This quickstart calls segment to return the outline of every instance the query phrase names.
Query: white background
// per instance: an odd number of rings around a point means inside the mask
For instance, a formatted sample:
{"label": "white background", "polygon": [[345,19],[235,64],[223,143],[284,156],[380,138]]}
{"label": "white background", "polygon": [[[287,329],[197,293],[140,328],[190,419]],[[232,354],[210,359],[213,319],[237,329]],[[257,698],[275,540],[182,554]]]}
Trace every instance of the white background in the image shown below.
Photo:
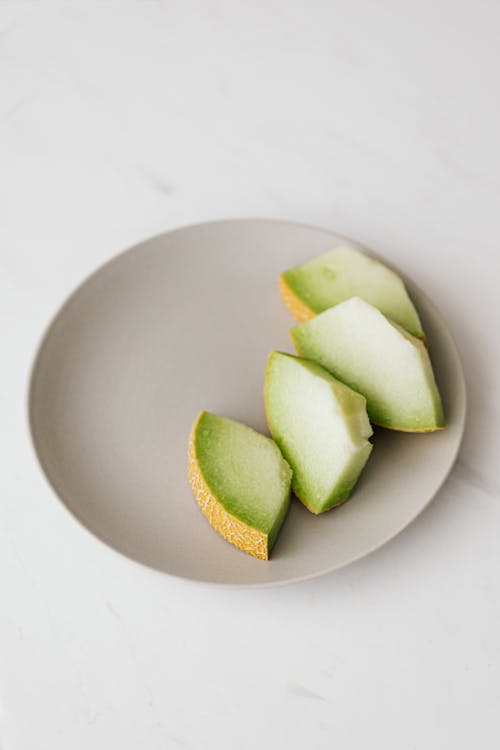
{"label": "white background", "polygon": [[[500,657],[499,368],[500,97],[500,4],[481,0],[348,2],[171,0],[164,2],[0,2],[0,313],[1,317],[0,668],[0,750],[120,750],[280,748],[418,750],[499,748]],[[460,347],[468,380],[469,418],[459,461],[434,503],[406,532],[375,554],[342,571],[313,582],[273,590],[226,590],[185,583],[145,570],[109,551],[75,523],[49,490],[31,452],[25,417],[25,390],[33,351],[46,323],[68,293],[94,267],[133,243],[163,230],[202,220],[242,216],[284,217],[332,228],[374,248],[410,274],[439,306]]]}

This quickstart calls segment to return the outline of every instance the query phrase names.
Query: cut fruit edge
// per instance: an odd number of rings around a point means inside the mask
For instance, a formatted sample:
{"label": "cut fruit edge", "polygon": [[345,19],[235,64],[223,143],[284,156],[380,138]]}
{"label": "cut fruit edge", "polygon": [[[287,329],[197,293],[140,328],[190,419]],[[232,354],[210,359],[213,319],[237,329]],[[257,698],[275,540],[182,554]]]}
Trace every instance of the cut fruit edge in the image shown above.
{"label": "cut fruit edge", "polygon": [[199,507],[212,527],[227,541],[242,551],[260,559],[269,560],[268,535],[248,525],[227,511],[217,498],[212,493],[203,476],[196,453],[195,440],[197,425],[202,414],[200,414],[194,424],[190,436],[188,454],[188,476],[190,485]]}
{"label": "cut fruit edge", "polygon": [[291,289],[282,275],[279,276],[278,284],[280,293],[285,304],[295,319],[301,323],[315,317],[316,313],[305,305],[295,294]]}
{"label": "cut fruit edge", "polygon": [[447,425],[445,424],[437,426],[425,428],[417,429],[411,429],[402,427],[398,427],[379,423],[372,420],[370,420],[372,424],[383,429],[387,429],[396,432],[401,432],[409,434],[420,434],[438,432],[446,429]]}
{"label": "cut fruit edge", "polygon": [[[429,427],[416,428],[385,424],[374,419],[368,414],[371,424],[393,432],[401,432],[418,435],[424,433],[439,432],[447,429],[448,425],[444,417],[444,411],[440,391],[437,385],[427,343],[427,337],[422,330],[422,336],[416,336],[398,323],[397,323],[372,304],[366,303],[375,308],[392,326],[398,330],[405,339],[415,342],[415,346],[423,345],[423,351],[425,352],[432,375],[433,384],[438,396],[441,414],[441,419],[436,420],[442,424],[435,424]],[[363,393],[355,388],[325,366],[301,351],[294,336],[294,331],[301,327],[301,323],[289,329],[288,334],[293,346],[299,358],[306,359],[319,365],[325,369],[332,377],[366,398]],[[317,313],[312,317],[317,317],[329,311],[325,310],[321,313]],[[344,304],[350,300],[345,300],[337,304]],[[361,296],[360,301],[366,302]]]}
{"label": "cut fruit edge", "polygon": [[[292,477],[292,492],[302,505],[310,512],[315,515],[320,515],[342,505],[350,499],[353,490],[367,462],[374,445],[369,440],[373,433],[368,419],[369,431],[365,438],[366,445],[360,446],[359,451],[367,450],[367,454],[359,469],[355,474],[355,479],[349,487],[346,494],[342,494],[339,499],[338,492],[336,497],[330,496],[321,508],[314,507],[297,487],[296,483]],[[353,396],[362,400],[364,405],[366,405],[365,397],[337,378],[325,368],[314,361],[301,356],[296,357],[288,352],[274,350],[269,356],[267,364],[264,391],[264,399],[266,406],[266,418],[270,432],[273,434],[272,422],[270,418],[269,393],[267,386],[274,358],[277,355],[299,362],[303,365],[311,365],[324,373],[328,378],[327,382],[336,383],[344,389],[351,391]],[[282,446],[279,440],[272,435],[286,462],[293,468],[293,462],[288,455],[286,447]],[[332,389],[332,396],[336,401],[337,395]],[[315,376],[320,377],[319,373]]]}
{"label": "cut fruit edge", "polygon": [[333,504],[325,508],[319,510],[314,508],[293,488],[293,494],[302,505],[311,513],[316,516],[321,516],[340,507],[348,502],[351,498],[351,491],[348,496]]}
{"label": "cut fruit edge", "polygon": [[[305,304],[295,293],[290,287],[281,273],[278,281],[279,291],[286,306],[296,320],[300,323],[306,322],[320,314],[314,311]],[[410,333],[416,338],[421,340],[427,348],[429,344],[424,330],[418,333]],[[320,312],[325,312],[327,308]],[[334,308],[336,305],[332,305]],[[408,332],[407,329],[403,329]]]}
{"label": "cut fruit edge", "polygon": [[[392,426],[380,423],[370,418],[370,423],[378,427],[396,432],[401,432],[409,434],[420,434],[438,432],[447,429],[447,424],[445,423],[441,425],[431,427],[418,429],[411,429],[404,427],[400,427]],[[299,350],[292,333],[293,329],[289,329],[289,336],[299,358],[306,359],[316,364],[315,360],[310,359],[302,354]],[[328,371],[333,377],[339,380],[339,378]],[[354,390],[351,386],[347,386]],[[427,342],[423,341],[424,345]]]}

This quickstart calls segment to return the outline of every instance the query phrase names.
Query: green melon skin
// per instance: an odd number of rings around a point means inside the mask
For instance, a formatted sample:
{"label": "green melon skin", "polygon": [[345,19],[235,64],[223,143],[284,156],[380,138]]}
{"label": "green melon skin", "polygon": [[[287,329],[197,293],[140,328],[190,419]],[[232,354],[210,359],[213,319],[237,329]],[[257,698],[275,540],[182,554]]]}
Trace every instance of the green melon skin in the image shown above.
{"label": "green melon skin", "polygon": [[378,261],[351,247],[341,246],[325,254],[284,272],[282,276],[289,288],[299,300],[315,313],[319,313],[354,296],[364,299],[415,336],[423,336],[422,326],[417,312],[408,294],[401,278],[393,271]]}
{"label": "green melon skin", "polygon": [[366,397],[368,414],[372,422],[385,427],[410,432],[431,431],[445,427],[442,404],[427,350],[423,342],[383,315],[378,309],[358,298],[352,298],[293,328],[291,334],[299,354],[317,362],[339,379]]}
{"label": "green melon skin", "polygon": [[272,549],[289,507],[292,472],[273,440],[264,436],[242,423],[204,411],[199,417],[195,437],[195,448],[199,467],[205,481],[212,493],[226,510],[247,525],[268,535],[268,551]]}
{"label": "green melon skin", "polygon": [[293,471],[292,487],[296,495],[309,510],[316,514],[321,513],[347,500],[372,450],[372,446],[368,439],[373,432],[367,416],[365,398],[331,376],[325,369],[310,361],[279,352],[272,352],[268,360],[265,382],[265,402],[268,424],[273,437]]}

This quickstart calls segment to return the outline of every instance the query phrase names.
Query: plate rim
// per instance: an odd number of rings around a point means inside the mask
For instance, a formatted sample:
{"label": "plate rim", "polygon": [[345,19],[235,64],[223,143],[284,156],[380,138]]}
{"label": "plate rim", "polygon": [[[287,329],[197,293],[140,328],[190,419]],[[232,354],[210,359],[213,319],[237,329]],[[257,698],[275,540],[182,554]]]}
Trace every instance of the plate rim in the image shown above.
{"label": "plate rim", "polygon": [[[455,339],[439,309],[418,284],[378,251],[348,236],[333,229],[294,220],[251,216],[211,220],[185,224],[147,237],[119,251],[92,270],[63,299],[48,320],[44,322],[32,355],[25,384],[24,402],[25,425],[29,435],[29,444],[38,469],[52,496],[73,521],[77,523],[91,539],[126,562],[155,574],[193,585],[239,589],[259,589],[281,587],[310,581],[341,570],[371,555],[396,538],[416,520],[431,504],[448,479],[455,464],[463,439],[467,419],[468,401],[464,368]],[[35,438],[33,395],[38,366],[45,346],[58,320],[84,287],[108,267],[125,256],[167,235],[174,235],[181,232],[206,226],[234,224],[239,223],[282,224],[326,233],[360,249],[368,255],[377,259],[396,272],[418,290],[419,295],[424,298],[426,306],[435,311],[444,325],[459,367],[458,371],[459,399],[463,405],[461,413],[457,415],[458,434],[455,449],[448,468],[433,492],[422,506],[394,532],[389,533],[368,550],[348,557],[342,563],[298,576],[277,580],[248,583],[204,580],[166,571],[129,555],[91,529],[72,507],[65,502],[44,464]]]}

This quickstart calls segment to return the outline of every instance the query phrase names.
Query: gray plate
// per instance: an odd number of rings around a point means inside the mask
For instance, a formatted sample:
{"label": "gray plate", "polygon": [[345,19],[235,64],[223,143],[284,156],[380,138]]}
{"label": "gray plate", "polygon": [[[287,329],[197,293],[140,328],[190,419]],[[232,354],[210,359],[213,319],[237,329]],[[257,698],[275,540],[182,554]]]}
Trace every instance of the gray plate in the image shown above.
{"label": "gray plate", "polygon": [[313,516],[294,500],[270,561],[256,560],[233,548],[213,531],[195,503],[186,479],[186,451],[191,424],[202,408],[243,421],[267,433],[262,396],[266,358],[271,349],[292,350],[287,331],[293,323],[277,292],[278,272],[346,241],[325,230],[278,221],[240,220],[187,227],[146,241],[112,260],[83,283],[60,310],[43,341],[33,369],[30,394],[30,420],[36,452],[49,481],[67,508],[96,536],[130,558],[167,573],[189,579],[223,584],[262,585],[297,581],[340,568],[378,548],[409,524],[432,499],[454,462],[463,432],[465,413],[465,385],[459,355],[441,316],[419,289],[406,278],[408,288],[422,316],[449,426],[435,434],[415,435],[376,430],[372,455],[349,503],[320,517]]}

